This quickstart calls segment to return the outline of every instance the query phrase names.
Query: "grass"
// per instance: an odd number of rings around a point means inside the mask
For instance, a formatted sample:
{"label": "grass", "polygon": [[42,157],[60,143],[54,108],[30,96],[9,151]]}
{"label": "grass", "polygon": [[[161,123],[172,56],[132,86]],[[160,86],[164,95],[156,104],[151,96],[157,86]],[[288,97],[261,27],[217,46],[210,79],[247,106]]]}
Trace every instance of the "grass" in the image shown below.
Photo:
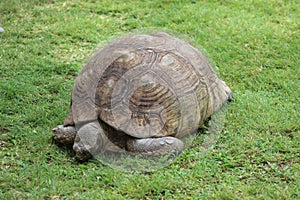
{"label": "grass", "polygon": [[[1,0],[0,5],[0,26],[6,30],[0,36],[0,159],[0,199],[244,199],[300,199],[300,175],[300,63],[299,55],[300,40],[299,3],[295,0],[264,1],[260,0],[248,1],[123,1],[43,0]],[[59,148],[51,143],[51,129],[62,122],[68,111],[70,94],[77,73],[97,46],[114,36],[136,29],[148,28],[165,29],[187,36],[205,48],[219,69],[221,76],[234,92],[235,102],[229,106],[223,131],[215,147],[205,156],[199,156],[199,146],[196,139],[188,150],[171,165],[158,171],[149,173],[130,173],[112,169],[94,160],[87,163],[78,163],[67,150]]]}

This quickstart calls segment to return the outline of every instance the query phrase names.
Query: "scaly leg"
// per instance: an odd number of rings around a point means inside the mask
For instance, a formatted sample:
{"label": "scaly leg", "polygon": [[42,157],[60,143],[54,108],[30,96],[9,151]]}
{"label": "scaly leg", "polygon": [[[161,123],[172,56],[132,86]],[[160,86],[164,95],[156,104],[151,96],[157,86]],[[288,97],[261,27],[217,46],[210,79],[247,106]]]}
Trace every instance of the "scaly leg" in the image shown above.
{"label": "scaly leg", "polygon": [[63,145],[72,145],[74,142],[77,132],[75,127],[73,126],[67,126],[59,125],[55,128],[51,130],[55,133],[53,134],[55,134],[53,138],[58,144]]}
{"label": "scaly leg", "polygon": [[132,152],[146,156],[160,156],[170,154],[176,154],[182,152],[184,149],[184,144],[180,139],[173,137],[163,137],[159,138],[155,138],[135,139],[129,139],[127,142],[127,150]]}

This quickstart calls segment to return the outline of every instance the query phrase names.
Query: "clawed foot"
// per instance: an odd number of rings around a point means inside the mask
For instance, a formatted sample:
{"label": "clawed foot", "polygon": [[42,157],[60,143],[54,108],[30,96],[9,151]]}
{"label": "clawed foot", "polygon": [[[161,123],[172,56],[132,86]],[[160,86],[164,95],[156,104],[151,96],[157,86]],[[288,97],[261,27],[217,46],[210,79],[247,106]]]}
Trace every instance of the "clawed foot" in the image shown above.
{"label": "clawed foot", "polygon": [[53,134],[55,134],[53,138],[56,142],[62,145],[69,145],[73,144],[77,133],[75,127],[73,126],[66,126],[66,127],[62,125],[59,125],[55,128],[51,130],[55,133]]}
{"label": "clawed foot", "polygon": [[75,158],[80,161],[85,161],[89,160],[92,156],[90,153],[81,142],[75,142],[73,146],[73,149],[76,154],[75,153]]}

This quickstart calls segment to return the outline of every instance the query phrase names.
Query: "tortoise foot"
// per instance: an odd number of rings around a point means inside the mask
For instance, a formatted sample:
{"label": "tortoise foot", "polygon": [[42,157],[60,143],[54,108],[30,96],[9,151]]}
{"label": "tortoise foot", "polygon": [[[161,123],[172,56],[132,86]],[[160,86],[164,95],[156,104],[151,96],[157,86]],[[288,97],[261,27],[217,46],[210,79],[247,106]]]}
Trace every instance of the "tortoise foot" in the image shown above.
{"label": "tortoise foot", "polygon": [[147,156],[160,156],[170,154],[176,154],[181,153],[184,149],[184,145],[182,141],[177,138],[171,137],[163,137],[159,138],[155,138],[137,139],[132,139],[127,141],[127,149],[132,152],[140,154]]}
{"label": "tortoise foot", "polygon": [[89,151],[85,148],[84,144],[80,143],[81,142],[76,142],[75,144],[74,142],[73,149],[75,153],[75,158],[80,161],[85,161],[89,160],[92,156]]}
{"label": "tortoise foot", "polygon": [[68,145],[73,144],[77,133],[75,127],[73,126],[67,126],[59,125],[55,128],[51,130],[54,132],[54,135],[53,140],[62,145]]}

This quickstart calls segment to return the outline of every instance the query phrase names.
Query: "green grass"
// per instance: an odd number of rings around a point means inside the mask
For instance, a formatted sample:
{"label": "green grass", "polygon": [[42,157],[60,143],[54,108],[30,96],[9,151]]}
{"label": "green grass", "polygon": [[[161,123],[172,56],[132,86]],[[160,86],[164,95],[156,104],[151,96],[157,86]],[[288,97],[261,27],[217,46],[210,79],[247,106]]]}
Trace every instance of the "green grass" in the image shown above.
{"label": "green grass", "polygon": [[[0,167],[0,199],[244,199],[300,199],[300,72],[300,8],[300,4],[295,0],[216,1],[112,1],[56,0],[1,0],[0,5],[0,26],[6,30],[0,37]],[[193,144],[176,162],[161,170],[149,173],[132,173],[114,170],[94,160],[87,163],[78,163],[67,150],[59,148],[51,143],[52,134],[51,129],[62,122],[68,111],[70,94],[76,75],[96,47],[111,38],[134,29],[151,29],[166,29],[187,36],[205,48],[218,68],[222,77],[234,92],[235,102],[228,107],[226,123],[222,134],[214,148],[205,156],[199,156],[200,147],[195,139]]]}

